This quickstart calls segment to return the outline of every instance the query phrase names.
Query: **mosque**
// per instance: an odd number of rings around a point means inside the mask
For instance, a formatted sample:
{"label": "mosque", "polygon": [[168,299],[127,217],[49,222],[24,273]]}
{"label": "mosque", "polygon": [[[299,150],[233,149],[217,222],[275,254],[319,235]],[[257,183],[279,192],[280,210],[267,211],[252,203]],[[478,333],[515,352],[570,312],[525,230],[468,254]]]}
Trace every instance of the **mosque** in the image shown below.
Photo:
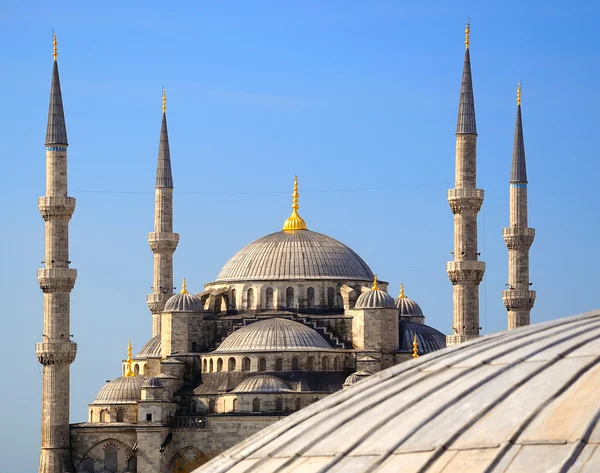
{"label": "mosque", "polygon": [[[46,241],[44,267],[37,272],[44,299],[44,339],[36,345],[36,353],[43,369],[40,473],[87,472],[187,473],[273,423],[320,400],[408,360],[463,342],[479,340],[479,287],[485,268],[477,250],[477,216],[485,193],[476,187],[476,129],[468,28],[458,115],[455,188],[448,190],[448,199],[454,218],[454,260],[447,263],[447,271],[454,290],[453,333],[447,336],[425,324],[424,310],[401,290],[395,300],[388,292],[388,283],[379,279],[359,255],[338,240],[310,229],[299,213],[299,182],[294,178],[291,214],[280,230],[253,241],[233,255],[218,274],[198,292],[189,290],[184,279],[180,293],[174,294],[173,259],[180,238],[173,228],[173,179],[167,125],[166,96],[163,91],[162,118],[156,174],[154,227],[148,238],[154,261],[152,293],[146,297],[152,316],[152,338],[134,355],[130,345],[117,377],[103,385],[88,407],[88,422],[69,424],[69,366],[75,359],[77,346],[69,337],[69,299],[77,274],[70,266],[68,251],[68,224],[75,208],[75,199],[67,195],[67,136],[58,69],[56,37],[46,140],[46,195],[37,202],[45,223]],[[503,232],[509,251],[509,287],[502,294],[508,313],[509,329],[527,325],[536,294],[529,287],[529,251],[535,232],[527,226],[527,185],[519,87],[514,151],[510,183],[510,227]]]}

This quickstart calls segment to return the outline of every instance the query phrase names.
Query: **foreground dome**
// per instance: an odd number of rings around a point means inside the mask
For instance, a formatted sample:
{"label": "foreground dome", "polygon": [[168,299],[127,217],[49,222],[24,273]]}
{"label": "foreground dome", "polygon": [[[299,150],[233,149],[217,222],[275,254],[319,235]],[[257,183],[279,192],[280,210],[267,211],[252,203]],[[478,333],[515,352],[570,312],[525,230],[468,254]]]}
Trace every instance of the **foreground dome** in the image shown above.
{"label": "foreground dome", "polygon": [[394,366],[305,408],[267,428],[198,469],[196,473],[277,471],[282,472],[354,472],[518,473],[549,472],[592,473],[600,470],[600,400],[600,310],[590,313],[482,337]]}
{"label": "foreground dome", "polygon": [[308,230],[293,230],[273,233],[252,242],[237,253],[227,262],[218,275],[215,282],[259,281],[266,280],[296,280],[300,279],[313,280],[344,280],[373,281],[373,273],[361,257],[346,245],[328,236]]}
{"label": "foreground dome", "polygon": [[260,374],[262,375],[253,376],[242,381],[232,392],[237,393],[269,393],[290,392],[291,390],[284,381],[277,377],[272,375]]}
{"label": "foreground dome", "polygon": [[145,378],[141,376],[128,376],[114,379],[104,385],[99,392],[93,404],[123,404],[136,403],[141,397],[141,389],[144,382]]}
{"label": "foreground dome", "polygon": [[295,321],[279,318],[273,318],[253,323],[237,330],[227,337],[215,351],[220,352],[248,352],[279,351],[328,350],[332,348],[324,338],[313,329]]}

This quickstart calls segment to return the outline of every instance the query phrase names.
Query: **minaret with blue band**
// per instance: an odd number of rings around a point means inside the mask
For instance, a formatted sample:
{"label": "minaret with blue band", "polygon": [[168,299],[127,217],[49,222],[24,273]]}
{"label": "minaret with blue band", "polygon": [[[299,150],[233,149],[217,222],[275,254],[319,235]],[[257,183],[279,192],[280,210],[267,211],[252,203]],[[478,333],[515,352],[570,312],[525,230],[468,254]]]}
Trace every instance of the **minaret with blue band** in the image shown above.
{"label": "minaret with blue band", "polygon": [[521,111],[521,85],[519,84],[517,91],[517,111],[510,182],[510,218],[509,227],[503,229],[503,237],[509,251],[508,278],[507,289],[502,292],[503,301],[508,313],[508,328],[512,329],[530,324],[530,312],[534,304],[536,293],[530,289],[529,272],[529,251],[535,236],[535,229],[528,228],[527,175]]}

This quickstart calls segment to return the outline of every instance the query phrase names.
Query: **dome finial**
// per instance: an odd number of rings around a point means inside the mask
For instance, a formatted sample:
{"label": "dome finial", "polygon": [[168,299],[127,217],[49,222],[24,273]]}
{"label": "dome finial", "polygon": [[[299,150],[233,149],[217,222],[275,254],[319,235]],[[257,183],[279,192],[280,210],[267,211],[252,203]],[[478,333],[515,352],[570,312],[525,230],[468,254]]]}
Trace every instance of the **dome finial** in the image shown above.
{"label": "dome finial", "polygon": [[374,279],[372,287],[372,290],[379,290],[377,278],[377,275],[374,275]]}
{"label": "dome finial", "polygon": [[470,40],[470,19],[468,19],[466,24],[465,33],[465,44],[467,50],[469,48]]}
{"label": "dome finial", "polygon": [[520,107],[521,103],[521,98],[522,86],[521,82],[518,83],[517,94],[517,103]]}
{"label": "dome finial", "polygon": [[53,55],[54,61],[57,61],[57,55],[58,57],[57,48],[57,40],[55,32],[53,30]]}
{"label": "dome finial", "polygon": [[162,90],[162,111],[164,115],[166,112],[166,99],[167,101],[166,94],[166,90],[163,85]]}
{"label": "dome finial", "polygon": [[182,288],[180,292],[182,294],[188,294],[187,286],[185,277],[184,279],[183,277]]}
{"label": "dome finial", "polygon": [[131,341],[129,340],[127,349],[127,353],[126,370],[125,377],[134,377],[135,375],[131,367],[132,365],[132,348]]}
{"label": "dome finial", "polygon": [[418,345],[417,336],[415,333],[413,340],[413,351],[412,356],[413,358],[417,358],[419,357],[418,350]]}
{"label": "dome finial", "polygon": [[406,298],[405,291],[404,292],[404,287],[403,283],[401,283],[400,288],[400,293],[398,297],[401,298]]}
{"label": "dome finial", "polygon": [[299,208],[298,200],[299,196],[298,189],[298,180],[297,176],[294,176],[293,201],[292,209],[293,209],[291,216],[285,221],[283,228],[284,231],[307,230],[307,227],[305,222],[299,215],[297,211]]}

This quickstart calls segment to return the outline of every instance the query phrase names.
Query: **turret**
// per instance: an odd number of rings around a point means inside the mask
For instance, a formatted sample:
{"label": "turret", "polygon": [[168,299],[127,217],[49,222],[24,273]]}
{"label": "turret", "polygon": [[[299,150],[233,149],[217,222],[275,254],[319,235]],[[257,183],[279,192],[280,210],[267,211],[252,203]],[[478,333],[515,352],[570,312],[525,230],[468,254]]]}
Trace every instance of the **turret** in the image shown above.
{"label": "turret", "polygon": [[536,292],[529,289],[529,251],[535,236],[535,229],[528,228],[527,175],[521,111],[521,85],[519,84],[517,91],[517,111],[510,179],[510,200],[509,227],[503,229],[503,237],[509,251],[508,278],[507,289],[502,292],[503,301],[508,313],[508,328],[511,329],[530,324],[530,311],[534,304]]}
{"label": "turret", "polygon": [[179,240],[179,235],[173,232],[173,185],[166,115],[166,92],[163,88],[162,107],[162,119],[156,176],[154,231],[148,234],[148,240],[154,256],[152,293],[148,295],[147,300],[153,318],[152,333],[153,337],[161,333],[161,320],[160,315],[167,301],[173,294],[173,255]]}
{"label": "turret", "polygon": [[477,137],[470,57],[470,27],[468,22],[466,28],[465,52],[456,133],[456,155],[455,188],[448,191],[448,201],[454,216],[454,260],[447,263],[447,271],[453,287],[453,334],[447,337],[447,345],[463,342],[479,336],[479,286],[485,270],[485,263],[478,260],[477,215],[481,207],[484,196],[483,189],[476,189],[476,151]]}

